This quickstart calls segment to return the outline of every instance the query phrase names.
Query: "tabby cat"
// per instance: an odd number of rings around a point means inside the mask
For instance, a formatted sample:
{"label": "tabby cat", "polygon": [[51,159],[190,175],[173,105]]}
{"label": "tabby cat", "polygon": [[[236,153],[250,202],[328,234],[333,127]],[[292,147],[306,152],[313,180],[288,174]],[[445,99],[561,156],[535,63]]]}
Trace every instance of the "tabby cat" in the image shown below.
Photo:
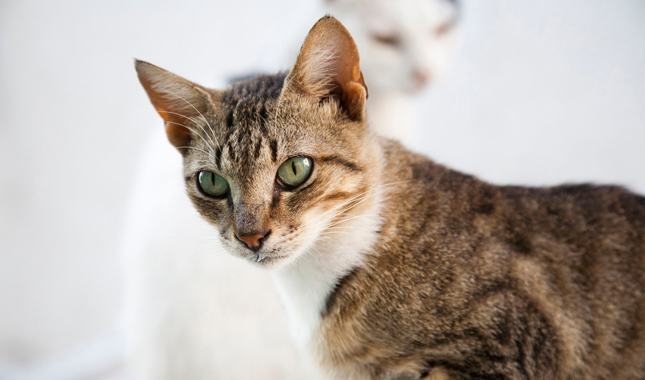
{"label": "tabby cat", "polygon": [[262,75],[221,90],[210,90],[145,62],[135,62],[140,81],[165,123],[168,139],[183,154],[187,193],[201,215],[217,229],[223,245],[234,255],[271,271],[289,315],[295,338],[330,379],[645,379],[645,199],[617,187],[565,186],[550,188],[499,187],[445,168],[391,140],[377,136],[367,127],[365,102],[369,92],[359,66],[359,53],[351,36],[339,22],[328,15],[317,22],[307,36],[292,70],[288,74]]}

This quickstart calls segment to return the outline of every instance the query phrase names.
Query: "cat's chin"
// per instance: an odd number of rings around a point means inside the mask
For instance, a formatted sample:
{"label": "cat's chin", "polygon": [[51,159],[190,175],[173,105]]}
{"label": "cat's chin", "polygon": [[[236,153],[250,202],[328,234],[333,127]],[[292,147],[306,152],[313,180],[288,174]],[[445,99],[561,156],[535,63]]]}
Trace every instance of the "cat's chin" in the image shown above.
{"label": "cat's chin", "polygon": [[246,259],[250,261],[250,262],[260,267],[265,268],[274,268],[281,267],[289,261],[289,256],[266,256],[261,254],[257,254],[253,256]]}
{"label": "cat's chin", "polygon": [[261,268],[270,269],[278,269],[284,267],[288,265],[295,260],[298,255],[296,254],[270,255],[266,255],[260,252],[255,253],[250,253],[242,255],[236,254],[237,256],[242,258],[254,265]]}
{"label": "cat's chin", "polygon": [[[267,269],[272,269],[284,267],[295,260],[300,256],[298,251],[294,251],[284,252],[284,250],[279,250],[268,248],[268,250],[263,247],[263,248],[256,252],[250,250],[237,245],[232,245],[225,241],[225,247],[228,254],[244,260],[255,266]],[[265,253],[268,251],[272,253]]]}

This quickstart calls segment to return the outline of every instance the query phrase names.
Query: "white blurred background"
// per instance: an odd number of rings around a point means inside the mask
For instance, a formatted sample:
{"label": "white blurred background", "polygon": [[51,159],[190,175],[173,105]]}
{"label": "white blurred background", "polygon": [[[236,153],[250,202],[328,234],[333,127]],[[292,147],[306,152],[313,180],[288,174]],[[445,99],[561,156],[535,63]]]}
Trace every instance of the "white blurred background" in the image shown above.
{"label": "white blurred background", "polygon": [[[164,1],[2,0],[0,4],[0,379],[130,379],[123,365],[123,339],[119,323],[123,297],[123,266],[118,247],[134,165],[145,135],[163,126],[138,83],[133,67],[133,57],[147,60],[201,84],[214,85],[224,76],[261,68],[278,49],[297,34],[299,40],[322,14],[316,13],[315,0]],[[564,182],[618,183],[645,195],[645,3],[641,0],[463,0],[462,42],[456,53],[450,73],[419,100],[419,119],[425,122],[414,147],[440,162],[499,184],[549,185]]]}

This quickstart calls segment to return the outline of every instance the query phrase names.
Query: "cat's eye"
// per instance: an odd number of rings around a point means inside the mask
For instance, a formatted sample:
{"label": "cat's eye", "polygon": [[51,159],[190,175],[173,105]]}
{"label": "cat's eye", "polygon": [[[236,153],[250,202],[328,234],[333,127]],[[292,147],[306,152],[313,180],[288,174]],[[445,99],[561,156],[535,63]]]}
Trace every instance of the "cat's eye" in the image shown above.
{"label": "cat's eye", "polygon": [[312,169],[312,161],[308,157],[297,156],[289,159],[282,164],[278,170],[278,178],[281,183],[288,187],[297,187],[306,181],[311,173]]}
{"label": "cat's eye", "polygon": [[401,44],[401,40],[397,35],[393,34],[374,34],[373,37],[374,40],[381,44],[393,47],[399,47]]}
{"label": "cat's eye", "polygon": [[221,197],[226,195],[229,191],[229,185],[227,181],[221,176],[217,174],[210,171],[201,171],[198,175],[198,182],[199,186],[204,193],[210,196],[217,197]]}

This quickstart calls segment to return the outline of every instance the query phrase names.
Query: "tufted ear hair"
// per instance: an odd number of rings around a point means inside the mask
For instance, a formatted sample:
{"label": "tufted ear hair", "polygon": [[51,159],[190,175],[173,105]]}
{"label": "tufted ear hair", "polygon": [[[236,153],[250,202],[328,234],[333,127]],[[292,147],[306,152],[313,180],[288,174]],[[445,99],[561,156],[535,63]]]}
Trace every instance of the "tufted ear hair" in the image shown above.
{"label": "tufted ear hair", "polygon": [[320,98],[335,97],[340,101],[341,106],[350,118],[354,120],[365,120],[365,102],[368,96],[368,91],[359,64],[359,55],[357,47],[353,39],[345,27],[332,16],[325,16],[314,25],[308,34],[302,46],[296,62],[285,81],[287,88]]}
{"label": "tufted ear hair", "polygon": [[169,140],[180,152],[185,153],[193,137],[189,126],[204,120],[205,115],[211,112],[217,104],[212,97],[214,92],[149,63],[141,60],[135,60],[135,67],[140,81],[154,107],[165,122],[165,128]]}

